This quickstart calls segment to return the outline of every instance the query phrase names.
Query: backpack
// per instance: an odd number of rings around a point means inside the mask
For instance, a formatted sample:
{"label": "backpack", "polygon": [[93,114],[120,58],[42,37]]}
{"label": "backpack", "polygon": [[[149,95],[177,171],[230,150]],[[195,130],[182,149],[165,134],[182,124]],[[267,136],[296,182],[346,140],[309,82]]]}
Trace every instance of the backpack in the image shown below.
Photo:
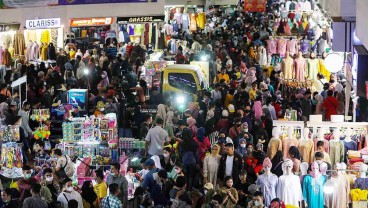
{"label": "backpack", "polygon": [[191,151],[186,151],[182,156],[182,161],[183,165],[195,165],[196,163],[195,157],[193,152]]}

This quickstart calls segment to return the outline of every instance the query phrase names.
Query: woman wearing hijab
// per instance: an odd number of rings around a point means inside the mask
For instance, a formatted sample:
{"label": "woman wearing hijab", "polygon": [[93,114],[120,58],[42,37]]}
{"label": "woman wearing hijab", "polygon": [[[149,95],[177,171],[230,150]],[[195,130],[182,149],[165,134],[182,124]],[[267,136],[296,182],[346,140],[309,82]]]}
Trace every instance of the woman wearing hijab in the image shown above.
{"label": "woman wearing hijab", "polygon": [[220,162],[221,156],[219,155],[220,147],[218,144],[214,144],[211,149],[211,154],[206,156],[204,160],[203,170],[204,178],[204,183],[209,183],[213,184],[214,188],[217,189],[217,176]]}
{"label": "woman wearing hijab", "polygon": [[280,149],[279,151],[277,151],[275,155],[272,159],[272,161],[271,159],[272,165],[271,172],[278,176],[279,178],[282,174],[283,175],[282,167],[283,159],[283,153]]}
{"label": "woman wearing hijab", "polygon": [[199,128],[197,132],[197,136],[192,139],[195,141],[196,141],[199,147],[198,152],[200,161],[203,162],[204,159],[206,155],[207,150],[211,147],[211,145],[208,137],[205,136],[205,130],[202,126],[201,128]]}
{"label": "woman wearing hijab", "polygon": [[291,146],[289,149],[289,155],[291,159],[292,160],[294,165],[293,164],[293,169],[294,173],[298,173],[299,172],[299,168],[301,161],[302,160],[301,155],[297,147],[295,146]]}
{"label": "woman wearing hijab", "polygon": [[161,118],[164,122],[164,127],[166,123],[166,108],[164,104],[159,104],[157,108],[156,120],[157,118]]}
{"label": "woman wearing hijab", "polygon": [[241,157],[245,156],[247,152],[246,147],[246,143],[247,143],[246,139],[242,138],[240,139],[239,140],[239,145],[236,151],[241,155]]}
{"label": "woman wearing hijab", "polygon": [[324,115],[325,113],[323,107],[323,103],[324,99],[322,95],[318,94],[314,96],[315,100],[317,101],[315,113],[314,111],[315,116],[316,115],[321,114],[322,116],[322,120],[324,120]]}
{"label": "woman wearing hijab", "polygon": [[196,125],[196,120],[193,118],[188,118],[187,121],[188,126],[187,128],[191,130],[193,136],[196,137],[198,129]]}
{"label": "woman wearing hijab", "polygon": [[154,155],[150,158],[153,160],[154,160],[156,168],[161,169],[163,169],[161,165],[161,164],[159,156],[155,155]]}
{"label": "woman wearing hijab", "polygon": [[109,80],[108,75],[106,71],[103,71],[101,76],[102,78],[102,79],[98,85],[98,89],[105,88],[107,88],[109,84]]}
{"label": "woman wearing hijab", "polygon": [[93,186],[91,181],[84,181],[84,182],[81,189],[82,190],[81,194],[83,201],[83,207],[86,208],[93,208],[97,207],[97,195],[94,191]]}

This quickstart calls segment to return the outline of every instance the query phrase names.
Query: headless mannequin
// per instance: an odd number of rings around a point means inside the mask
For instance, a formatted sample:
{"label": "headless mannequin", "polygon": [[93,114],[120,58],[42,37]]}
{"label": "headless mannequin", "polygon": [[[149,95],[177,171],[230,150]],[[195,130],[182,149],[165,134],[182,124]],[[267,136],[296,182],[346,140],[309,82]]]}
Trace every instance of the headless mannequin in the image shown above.
{"label": "headless mannequin", "polygon": [[293,174],[292,170],[294,165],[292,161],[290,159],[286,159],[282,165],[283,166],[284,174],[281,176],[279,178],[276,191],[278,199],[279,198],[286,203],[284,204],[290,204],[299,207],[299,203],[302,199],[302,191],[299,177]]}
{"label": "headless mannequin", "polygon": [[189,32],[189,27],[191,23],[190,21],[190,17],[188,13],[187,12],[187,8],[184,8],[184,10],[181,18],[182,20],[182,30],[185,31]]}
{"label": "headless mannequin", "polygon": [[280,128],[278,127],[274,127],[272,131],[272,136],[273,136],[269,142],[267,150],[267,154],[266,154],[272,161],[272,159],[275,155],[278,150],[282,150],[282,142],[279,137],[280,135]]}
{"label": "headless mannequin", "polygon": [[282,61],[281,68],[284,79],[293,79],[295,75],[294,74],[294,62],[292,58],[290,57],[289,52],[286,52],[285,57]]}
{"label": "headless mannequin", "polygon": [[294,137],[293,132],[294,134],[294,128],[291,126],[289,126],[287,131],[288,137],[282,141],[283,147],[283,151],[284,157],[289,157],[288,152],[291,146],[295,146],[298,147],[299,145],[299,144],[298,140]]}
{"label": "headless mannequin", "polygon": [[302,175],[307,175],[308,171],[308,167],[309,167],[308,163],[304,162],[303,161],[300,165],[301,175],[304,176]]}
{"label": "headless mannequin", "polygon": [[337,163],[344,161],[344,145],[342,141],[340,141],[341,133],[339,129],[335,129],[333,132],[333,140],[330,141],[330,152],[331,164],[333,168]]}
{"label": "headless mannequin", "polygon": [[353,139],[352,141],[351,137],[353,133],[353,130],[350,128],[348,128],[346,132],[346,135],[344,141],[344,158],[345,162],[347,162],[346,160],[347,156],[347,152],[350,150],[356,151],[357,149],[357,144]]}
{"label": "headless mannequin", "polygon": [[174,20],[176,20],[176,21],[180,28],[182,24],[182,16],[181,9],[180,8],[176,8],[176,13],[174,15]]}
{"label": "headless mannequin", "polygon": [[303,132],[303,136],[302,139],[300,139],[298,148],[304,162],[306,162],[310,164],[314,159],[314,144],[313,140],[310,139],[309,135],[310,131],[308,128],[304,128]]}
{"label": "headless mannequin", "polygon": [[331,180],[333,185],[333,192],[329,194],[325,193],[325,204],[328,208],[341,207],[348,207],[350,191],[350,183],[348,177],[342,172],[343,163],[337,163],[335,167],[336,172],[332,176]]}
{"label": "headless mannequin", "polygon": [[365,164],[361,164],[359,168],[360,179],[361,178],[367,178],[367,174],[368,166]]}
{"label": "headless mannequin", "polygon": [[308,74],[308,78],[314,80],[318,79],[317,78],[317,76],[319,68],[319,61],[320,60],[316,59],[316,55],[312,52],[310,54],[310,60],[309,58],[307,64]]}
{"label": "headless mannequin", "polygon": [[302,55],[303,55],[301,51],[300,53],[299,51],[298,56],[295,60],[295,79],[299,80],[300,81],[304,81],[306,77],[305,71],[306,67],[306,62]]}

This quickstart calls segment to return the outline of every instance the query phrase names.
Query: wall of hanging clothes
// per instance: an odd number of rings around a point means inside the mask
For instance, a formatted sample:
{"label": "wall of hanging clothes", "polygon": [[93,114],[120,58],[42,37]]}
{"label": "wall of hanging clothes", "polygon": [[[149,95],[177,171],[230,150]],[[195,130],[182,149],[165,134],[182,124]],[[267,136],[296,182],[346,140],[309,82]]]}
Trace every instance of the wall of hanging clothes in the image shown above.
{"label": "wall of hanging clothes", "polygon": [[[165,6],[165,23],[170,25],[168,32],[171,35],[184,32],[190,33],[197,30],[198,29],[205,29],[206,19],[206,14],[204,11],[204,7],[202,6]],[[168,28],[168,26],[165,27]]]}

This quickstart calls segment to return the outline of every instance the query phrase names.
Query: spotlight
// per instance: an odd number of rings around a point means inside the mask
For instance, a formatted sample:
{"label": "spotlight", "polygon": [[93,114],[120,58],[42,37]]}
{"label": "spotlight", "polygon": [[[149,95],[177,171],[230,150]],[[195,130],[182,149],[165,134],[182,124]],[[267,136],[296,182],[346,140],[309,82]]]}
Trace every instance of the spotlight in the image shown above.
{"label": "spotlight", "polygon": [[84,75],[88,75],[89,73],[89,69],[87,68],[86,67],[83,71]]}

